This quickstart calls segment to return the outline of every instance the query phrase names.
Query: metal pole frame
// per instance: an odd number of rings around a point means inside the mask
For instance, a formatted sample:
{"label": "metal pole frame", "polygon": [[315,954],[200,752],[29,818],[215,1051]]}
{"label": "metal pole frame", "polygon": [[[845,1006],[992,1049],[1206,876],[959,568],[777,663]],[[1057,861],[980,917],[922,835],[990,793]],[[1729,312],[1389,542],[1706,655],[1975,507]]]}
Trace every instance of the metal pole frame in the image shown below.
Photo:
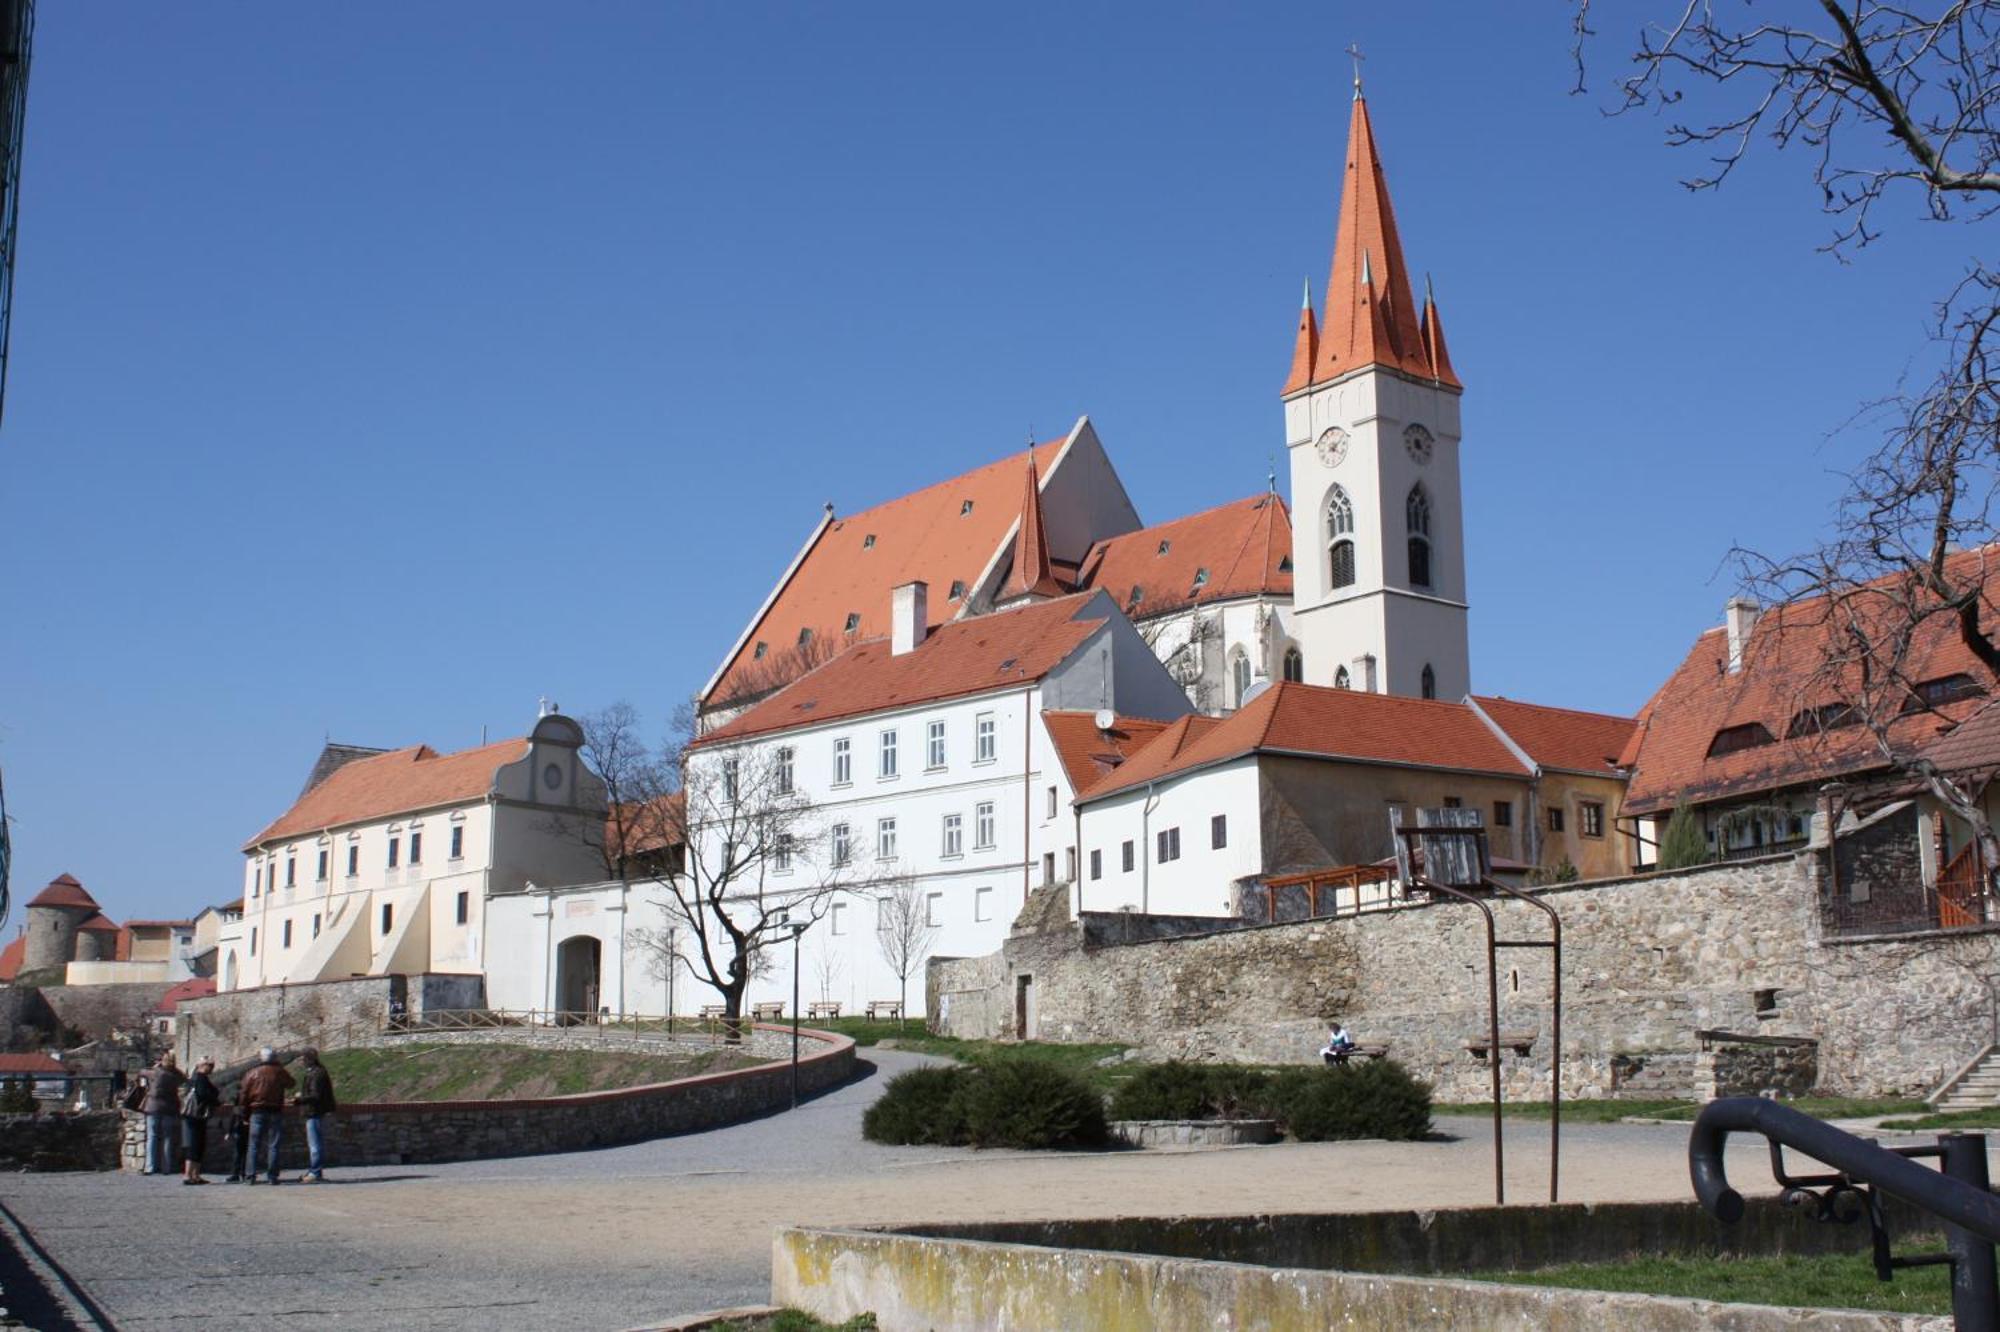
{"label": "metal pole frame", "polygon": [[800,979],[799,970],[800,942],[805,926],[795,923],[792,927],[793,957],[793,975],[791,1077],[791,1108],[796,1110],[799,1103],[799,1062],[800,1040],[799,1011]]}

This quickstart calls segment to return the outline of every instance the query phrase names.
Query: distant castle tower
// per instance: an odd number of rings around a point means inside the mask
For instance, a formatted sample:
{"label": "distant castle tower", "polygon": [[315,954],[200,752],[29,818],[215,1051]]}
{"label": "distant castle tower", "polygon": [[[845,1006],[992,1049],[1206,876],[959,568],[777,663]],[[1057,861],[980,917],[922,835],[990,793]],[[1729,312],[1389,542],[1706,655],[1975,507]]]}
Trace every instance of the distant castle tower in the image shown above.
{"label": "distant castle tower", "polygon": [[1295,574],[1294,623],[1306,682],[1376,692],[1457,700],[1471,691],[1459,460],[1461,384],[1452,369],[1436,305],[1428,291],[1421,309],[1416,305],[1367,109],[1356,79],[1334,256],[1321,320],[1316,322],[1308,290],[1283,398],[1291,466]]}
{"label": "distant castle tower", "polygon": [[[72,875],[65,872],[50,882],[26,907],[26,939],[21,970],[25,971],[64,966],[78,956],[79,928],[100,915],[99,905]],[[93,952],[99,949],[98,941],[91,940]]]}

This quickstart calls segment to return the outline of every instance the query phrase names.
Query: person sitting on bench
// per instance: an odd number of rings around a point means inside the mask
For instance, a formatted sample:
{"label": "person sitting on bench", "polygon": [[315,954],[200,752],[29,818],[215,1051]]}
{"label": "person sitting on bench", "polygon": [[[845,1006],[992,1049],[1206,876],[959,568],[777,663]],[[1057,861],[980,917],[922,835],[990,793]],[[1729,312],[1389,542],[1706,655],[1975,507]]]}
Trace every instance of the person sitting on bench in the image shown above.
{"label": "person sitting on bench", "polygon": [[1324,1063],[1328,1065],[1344,1064],[1355,1048],[1355,1043],[1351,1036],[1336,1020],[1332,1025],[1326,1046],[1320,1051]]}

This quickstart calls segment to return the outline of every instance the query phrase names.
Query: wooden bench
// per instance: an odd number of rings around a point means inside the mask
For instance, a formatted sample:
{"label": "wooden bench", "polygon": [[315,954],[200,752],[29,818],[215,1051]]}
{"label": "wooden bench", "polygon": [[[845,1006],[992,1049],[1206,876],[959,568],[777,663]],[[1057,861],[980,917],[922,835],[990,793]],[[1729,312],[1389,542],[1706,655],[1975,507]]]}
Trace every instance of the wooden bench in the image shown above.
{"label": "wooden bench", "polygon": [[842,1004],[838,1001],[810,1001],[808,1007],[808,1016],[813,1019],[838,1019],[841,1015]]}
{"label": "wooden bench", "polygon": [[[1539,1033],[1533,1030],[1503,1030],[1499,1037],[1502,1049],[1521,1055],[1529,1053]],[[1490,1034],[1465,1038],[1463,1045],[1468,1052],[1483,1058],[1487,1056],[1491,1043]]]}
{"label": "wooden bench", "polygon": [[753,1004],[753,1016],[756,1021],[774,1021],[781,1020],[784,1015],[784,1001],[772,1001]]}
{"label": "wooden bench", "polygon": [[[1387,1044],[1355,1044],[1348,1049],[1346,1057],[1348,1060],[1361,1059],[1380,1059],[1387,1056],[1388,1048]],[[1334,1062],[1328,1059],[1328,1063]]]}
{"label": "wooden bench", "polygon": [[718,1004],[709,1004],[701,1006],[700,1017],[704,1020],[720,1019],[726,1016],[726,1005]]}
{"label": "wooden bench", "polygon": [[904,1003],[900,1000],[875,1000],[868,1003],[866,1013],[868,1020],[885,1020],[889,1019],[902,1020]]}

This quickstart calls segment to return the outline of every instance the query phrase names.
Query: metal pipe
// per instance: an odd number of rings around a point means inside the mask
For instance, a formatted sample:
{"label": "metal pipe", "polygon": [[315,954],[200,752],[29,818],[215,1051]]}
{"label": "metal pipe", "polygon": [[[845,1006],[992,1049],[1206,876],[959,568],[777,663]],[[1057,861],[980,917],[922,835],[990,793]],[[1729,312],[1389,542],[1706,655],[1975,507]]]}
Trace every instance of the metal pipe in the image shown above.
{"label": "metal pipe", "polygon": [[1498,1013],[1497,965],[1495,920],[1490,907],[1479,898],[1442,883],[1426,880],[1425,887],[1477,907],[1484,919],[1487,944],[1487,971],[1489,1011],[1489,1040],[1488,1057],[1491,1081],[1495,1190],[1495,1205],[1504,1205],[1505,1199],[1501,1080],[1501,1049]]}

